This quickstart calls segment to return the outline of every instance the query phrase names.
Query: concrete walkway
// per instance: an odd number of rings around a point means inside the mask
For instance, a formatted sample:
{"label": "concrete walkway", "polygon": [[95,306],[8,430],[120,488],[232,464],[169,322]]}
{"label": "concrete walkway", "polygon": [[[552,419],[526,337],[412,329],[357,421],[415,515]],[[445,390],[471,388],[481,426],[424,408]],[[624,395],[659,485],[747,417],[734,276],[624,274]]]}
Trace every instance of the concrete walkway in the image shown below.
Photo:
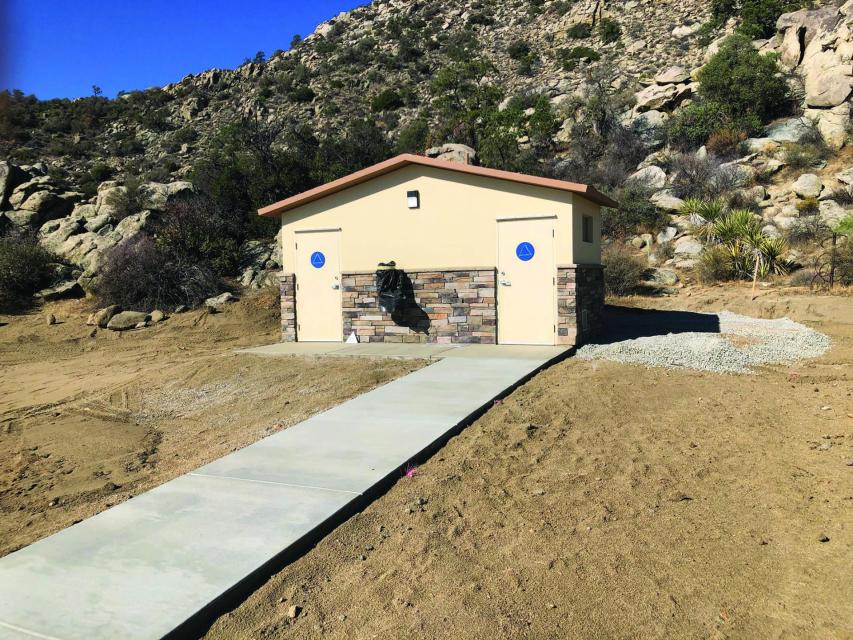
{"label": "concrete walkway", "polygon": [[446,357],[424,368],[269,437],[0,559],[0,640],[141,639],[190,636],[226,606],[238,600],[401,477],[403,464],[432,451],[514,386],[566,352],[563,348],[451,349],[462,357]]}

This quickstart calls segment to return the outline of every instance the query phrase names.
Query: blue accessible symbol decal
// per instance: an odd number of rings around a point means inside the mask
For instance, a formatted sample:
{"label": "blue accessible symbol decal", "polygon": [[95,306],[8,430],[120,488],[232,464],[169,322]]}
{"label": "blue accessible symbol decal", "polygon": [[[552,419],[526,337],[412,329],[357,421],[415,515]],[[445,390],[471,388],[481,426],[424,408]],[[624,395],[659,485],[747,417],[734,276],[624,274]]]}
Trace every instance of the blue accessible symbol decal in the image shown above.
{"label": "blue accessible symbol decal", "polygon": [[517,246],[516,250],[516,254],[520,261],[530,261],[534,257],[535,253],[535,248],[531,243],[527,242],[522,242]]}
{"label": "blue accessible symbol decal", "polygon": [[326,259],[324,254],[318,251],[313,253],[310,258],[311,265],[315,268],[320,269],[325,265]]}

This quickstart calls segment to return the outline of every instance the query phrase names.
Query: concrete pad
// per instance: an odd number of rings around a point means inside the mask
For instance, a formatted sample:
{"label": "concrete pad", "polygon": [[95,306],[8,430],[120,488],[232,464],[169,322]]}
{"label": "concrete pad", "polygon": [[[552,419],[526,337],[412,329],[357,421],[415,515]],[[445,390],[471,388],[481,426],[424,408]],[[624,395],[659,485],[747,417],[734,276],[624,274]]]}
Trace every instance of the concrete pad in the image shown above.
{"label": "concrete pad", "polygon": [[282,343],[238,350],[237,353],[253,355],[275,357],[297,355],[343,357],[403,358],[436,360],[446,358],[468,358],[527,359],[550,360],[567,352],[571,347],[559,346],[498,345],[463,344],[441,345],[430,343],[362,343],[356,344],[334,343],[297,343]]}
{"label": "concrete pad", "polygon": [[[40,639],[156,639],[181,630],[183,624],[209,614],[207,609],[226,594],[246,589],[253,574],[283,557],[297,554],[369,494],[402,471],[404,463],[434,448],[515,383],[528,376],[565,351],[494,348],[482,350],[488,357],[449,357],[387,384],[106,511],[0,560],[0,640]],[[441,353],[456,353],[466,350],[453,348]]]}

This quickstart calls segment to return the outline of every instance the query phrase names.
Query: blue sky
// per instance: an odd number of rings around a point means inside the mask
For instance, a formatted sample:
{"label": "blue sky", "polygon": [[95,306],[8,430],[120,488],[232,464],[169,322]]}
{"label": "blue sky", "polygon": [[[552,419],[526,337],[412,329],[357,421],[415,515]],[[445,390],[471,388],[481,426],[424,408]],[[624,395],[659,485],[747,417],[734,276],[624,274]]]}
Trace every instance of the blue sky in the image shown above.
{"label": "blue sky", "polygon": [[307,35],[318,24],[346,10],[366,4],[367,0],[139,0],[0,0],[0,89],[19,89],[43,98],[91,96],[93,83],[100,86],[105,96],[114,98],[118,91],[161,86],[209,68],[234,68],[260,50],[269,54],[278,49],[287,49],[294,34]]}

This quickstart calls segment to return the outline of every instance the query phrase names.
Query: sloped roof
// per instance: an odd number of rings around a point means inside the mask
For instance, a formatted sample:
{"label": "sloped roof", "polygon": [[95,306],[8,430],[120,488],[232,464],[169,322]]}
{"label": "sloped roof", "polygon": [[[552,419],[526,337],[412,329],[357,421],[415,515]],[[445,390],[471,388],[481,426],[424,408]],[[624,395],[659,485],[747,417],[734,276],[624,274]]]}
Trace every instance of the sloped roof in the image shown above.
{"label": "sloped roof", "polygon": [[411,154],[402,154],[339,179],[259,209],[258,213],[262,216],[275,216],[386,174],[410,165],[417,165],[497,179],[575,193],[604,207],[617,207],[618,203],[597,191],[594,187],[587,185],[560,180],[468,165],[463,163],[429,158]]}

